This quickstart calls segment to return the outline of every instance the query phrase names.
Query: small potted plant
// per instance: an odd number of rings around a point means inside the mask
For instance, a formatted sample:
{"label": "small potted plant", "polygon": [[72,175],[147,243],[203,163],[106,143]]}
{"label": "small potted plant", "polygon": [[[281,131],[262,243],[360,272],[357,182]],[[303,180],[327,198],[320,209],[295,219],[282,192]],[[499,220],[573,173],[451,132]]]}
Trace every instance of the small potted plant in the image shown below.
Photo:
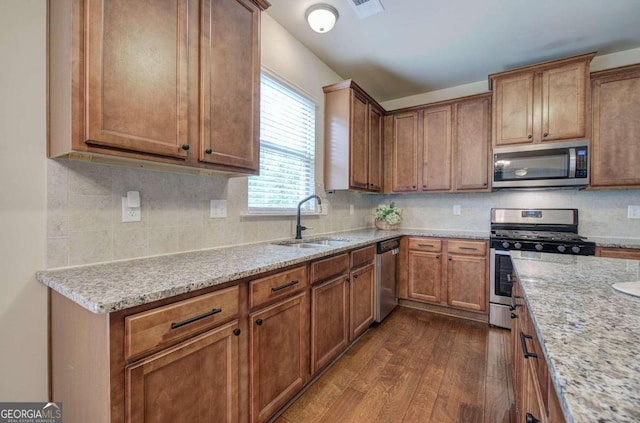
{"label": "small potted plant", "polygon": [[394,230],[398,229],[401,219],[401,209],[397,208],[394,202],[391,202],[389,206],[382,204],[378,205],[375,211],[375,224],[378,229],[387,230]]}

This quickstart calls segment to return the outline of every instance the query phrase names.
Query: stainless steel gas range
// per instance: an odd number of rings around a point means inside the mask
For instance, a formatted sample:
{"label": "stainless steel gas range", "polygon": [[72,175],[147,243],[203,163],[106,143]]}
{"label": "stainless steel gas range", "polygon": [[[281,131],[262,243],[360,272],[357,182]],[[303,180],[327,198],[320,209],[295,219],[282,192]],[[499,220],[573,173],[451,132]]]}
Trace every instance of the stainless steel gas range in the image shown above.
{"label": "stainless steel gas range", "polygon": [[583,255],[595,255],[595,243],[588,241],[578,234],[578,209],[503,209],[493,208],[491,212],[490,261],[490,295],[489,324],[499,327],[510,328],[512,299],[513,267],[509,251],[523,251],[531,254],[544,253]]}

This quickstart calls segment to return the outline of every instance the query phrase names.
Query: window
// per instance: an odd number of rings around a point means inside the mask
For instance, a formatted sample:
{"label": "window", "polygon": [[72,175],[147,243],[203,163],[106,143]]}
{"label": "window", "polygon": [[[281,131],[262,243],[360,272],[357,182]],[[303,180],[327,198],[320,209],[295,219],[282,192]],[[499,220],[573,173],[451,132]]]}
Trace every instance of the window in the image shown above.
{"label": "window", "polygon": [[[315,138],[315,103],[262,72],[261,81],[260,130],[260,176],[249,176],[248,189],[248,205],[249,211],[271,212],[296,210],[300,200],[315,193],[314,168]],[[308,202],[303,205],[304,211],[314,211],[315,202]]]}

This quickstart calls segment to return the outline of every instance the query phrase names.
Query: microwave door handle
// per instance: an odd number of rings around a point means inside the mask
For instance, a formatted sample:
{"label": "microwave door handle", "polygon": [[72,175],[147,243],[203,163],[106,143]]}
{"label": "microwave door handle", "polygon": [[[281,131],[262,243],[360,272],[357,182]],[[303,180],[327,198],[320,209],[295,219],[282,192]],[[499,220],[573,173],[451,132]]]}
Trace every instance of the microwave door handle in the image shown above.
{"label": "microwave door handle", "polygon": [[569,148],[569,173],[568,178],[575,178],[576,166],[576,149],[574,148]]}

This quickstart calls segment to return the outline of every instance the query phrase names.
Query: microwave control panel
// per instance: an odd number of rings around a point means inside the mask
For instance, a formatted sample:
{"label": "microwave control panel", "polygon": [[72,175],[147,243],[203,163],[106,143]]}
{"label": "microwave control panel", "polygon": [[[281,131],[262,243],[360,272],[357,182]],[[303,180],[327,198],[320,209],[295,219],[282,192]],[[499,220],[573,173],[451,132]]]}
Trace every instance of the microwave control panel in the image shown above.
{"label": "microwave control panel", "polygon": [[576,148],[576,165],[575,178],[588,178],[587,172],[588,164],[588,160],[587,147]]}

